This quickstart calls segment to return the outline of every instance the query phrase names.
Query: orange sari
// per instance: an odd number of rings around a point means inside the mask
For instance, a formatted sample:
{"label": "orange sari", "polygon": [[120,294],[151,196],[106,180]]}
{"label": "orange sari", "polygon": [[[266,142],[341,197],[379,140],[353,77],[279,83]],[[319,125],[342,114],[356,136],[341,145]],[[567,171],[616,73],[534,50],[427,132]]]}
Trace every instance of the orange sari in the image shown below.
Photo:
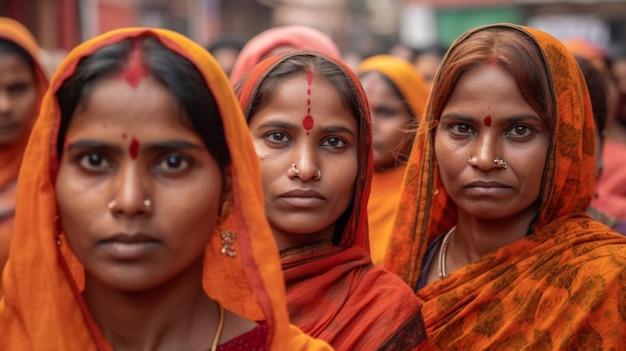
{"label": "orange sari", "polygon": [[[328,58],[343,68],[357,87],[361,102],[360,115],[355,117],[359,119],[358,163],[359,167],[352,204],[348,209],[350,215],[338,245],[314,243],[281,251],[281,261],[286,280],[288,309],[292,322],[309,335],[328,341],[336,350],[415,350],[425,346],[422,319],[419,312],[420,304],[411,290],[398,277],[372,264],[369,254],[367,215],[366,209],[373,165],[370,118],[365,96],[358,79],[346,65]],[[238,86],[240,101],[245,116],[249,117],[251,106],[261,81],[281,62],[289,58],[293,53],[280,57],[273,57],[260,62]]]}
{"label": "orange sari", "polygon": [[268,29],[260,33],[248,41],[240,52],[235,62],[231,71],[230,78],[231,83],[234,84],[238,81],[256,65],[265,58],[272,54],[274,50],[281,50],[285,48],[308,50],[314,50],[336,58],[341,57],[340,51],[330,37],[315,28],[298,25],[290,25],[278,27]]}
{"label": "orange sari", "polygon": [[[377,265],[382,265],[384,257],[393,228],[394,215],[400,200],[400,193],[402,182],[406,168],[403,162],[393,169],[382,171],[373,171],[372,185],[368,205],[370,251],[373,262]],[[413,117],[419,120],[424,111],[428,95],[428,87],[424,79],[412,64],[394,56],[378,55],[365,60],[357,67],[357,74],[362,75],[368,72],[379,72],[392,82],[400,93]]]}
{"label": "orange sari", "polygon": [[[0,147],[0,269],[1,273],[8,256],[11,235],[13,228],[18,173],[29,136],[27,132],[23,137],[12,145],[7,147]],[[24,49],[32,58],[34,65],[34,73],[38,92],[37,105],[34,109],[34,114],[31,119],[34,124],[41,101],[49,83],[39,61],[40,57],[38,45],[31,33],[20,23],[10,18],[0,17],[0,39],[10,41]],[[0,297],[2,297],[2,285],[0,281]]]}
{"label": "orange sari", "polygon": [[[424,300],[423,313],[429,337],[438,348],[453,350],[542,350],[565,349],[588,350],[621,350],[626,348],[626,238],[584,215],[594,191],[595,168],[594,151],[594,120],[584,78],[572,56],[558,40],[538,30],[510,24],[493,25],[519,30],[540,49],[551,74],[556,115],[545,168],[538,213],[530,235],[485,255],[474,262],[419,290],[416,295]],[[422,269],[422,260],[428,244],[456,224],[456,211],[442,184],[433,147],[433,129],[440,118],[431,114],[429,105],[415,141],[404,184],[401,204],[385,265],[405,280],[410,286],[415,287]],[[461,36],[452,47],[463,41],[479,27]],[[432,97],[442,89],[436,81],[432,91]]]}
{"label": "orange sari", "polygon": [[4,275],[5,297],[0,302],[0,350],[111,350],[110,346],[91,317],[80,292],[84,279],[82,267],[69,248],[62,233],[55,233],[55,217],[57,213],[54,184],[58,163],[56,145],[60,116],[55,94],[61,85],[74,71],[80,59],[108,44],[139,36],[154,36],[167,47],[190,60],[203,75],[218,104],[232,161],[233,212],[230,218],[232,228],[237,234],[237,256],[234,258],[220,254],[221,242],[217,229],[206,249],[202,281],[206,294],[218,301],[227,309],[253,321],[265,320],[268,325],[268,350],[330,350],[324,342],[311,339],[289,324],[285,298],[284,284],[277,250],[264,214],[262,188],[259,180],[257,156],[249,136],[246,122],[242,115],[227,78],[212,57],[201,47],[182,35],[167,30],[143,28],[128,28],[113,31],[90,40],[76,47],[63,62],[55,74],[44,100],[39,118],[34,128],[26,151],[18,189],[16,224],[11,256]]}

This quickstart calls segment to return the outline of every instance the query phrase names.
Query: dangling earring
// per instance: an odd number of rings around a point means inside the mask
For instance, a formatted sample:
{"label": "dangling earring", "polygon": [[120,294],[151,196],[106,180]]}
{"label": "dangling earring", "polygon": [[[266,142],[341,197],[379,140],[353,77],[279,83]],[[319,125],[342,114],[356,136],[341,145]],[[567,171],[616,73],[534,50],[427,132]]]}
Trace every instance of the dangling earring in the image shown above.
{"label": "dangling earring", "polygon": [[[237,253],[235,246],[236,240],[236,233],[226,229],[220,229],[221,240],[222,246],[221,250],[221,254],[231,257],[236,257]],[[226,222],[230,214],[232,209],[229,201],[225,200],[221,206],[220,215],[218,221],[218,227]]]}
{"label": "dangling earring", "polygon": [[56,243],[59,248],[62,244],[61,236],[62,230],[62,225],[60,221],[60,219],[58,215],[55,215],[54,221],[55,233]]}

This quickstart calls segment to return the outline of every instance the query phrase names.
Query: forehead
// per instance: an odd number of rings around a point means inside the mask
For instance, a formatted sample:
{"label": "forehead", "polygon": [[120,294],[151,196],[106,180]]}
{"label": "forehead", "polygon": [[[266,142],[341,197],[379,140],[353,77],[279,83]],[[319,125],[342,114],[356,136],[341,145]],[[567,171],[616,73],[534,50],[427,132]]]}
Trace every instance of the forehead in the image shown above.
{"label": "forehead", "polygon": [[179,126],[188,124],[186,114],[175,97],[170,92],[167,88],[151,76],[144,77],[136,87],[132,87],[121,75],[104,79],[96,84],[90,94],[85,97],[79,104],[72,119],[71,125],[90,123],[94,123],[109,127],[122,126],[152,130],[158,128]]}
{"label": "forehead", "polygon": [[34,79],[34,74],[30,66],[27,61],[17,54],[0,52],[0,79]]}
{"label": "forehead", "polygon": [[352,123],[356,123],[357,117],[353,115],[352,111],[347,104],[346,99],[332,83],[320,75],[313,74],[312,80],[308,78],[306,72],[302,72],[286,79],[279,84],[274,90],[264,106],[258,111],[271,110],[281,113],[271,114],[275,117],[287,118],[297,120],[301,120],[309,113],[314,119],[316,124],[324,120],[337,122],[347,118]]}

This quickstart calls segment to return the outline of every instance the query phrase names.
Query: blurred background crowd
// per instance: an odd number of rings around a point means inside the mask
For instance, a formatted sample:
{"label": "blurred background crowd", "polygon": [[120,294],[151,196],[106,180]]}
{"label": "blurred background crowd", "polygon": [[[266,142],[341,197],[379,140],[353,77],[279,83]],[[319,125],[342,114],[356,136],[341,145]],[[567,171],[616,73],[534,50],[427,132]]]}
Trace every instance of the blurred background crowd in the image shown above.
{"label": "blurred background crowd", "polygon": [[392,53],[414,60],[418,52],[433,48],[446,47],[462,32],[477,25],[498,22],[509,22],[527,25],[547,31],[560,39],[583,38],[597,45],[613,56],[626,55],[626,0],[620,0],[437,0],[1,0],[0,15],[14,18],[27,26],[48,54],[52,65],[78,43],[114,28],[132,26],[152,26],[168,28],[184,34],[207,48],[213,45],[234,45],[245,42],[258,33],[270,27],[293,24],[305,25],[317,28],[331,37],[340,49],[347,63],[355,64],[363,58],[379,53]]}

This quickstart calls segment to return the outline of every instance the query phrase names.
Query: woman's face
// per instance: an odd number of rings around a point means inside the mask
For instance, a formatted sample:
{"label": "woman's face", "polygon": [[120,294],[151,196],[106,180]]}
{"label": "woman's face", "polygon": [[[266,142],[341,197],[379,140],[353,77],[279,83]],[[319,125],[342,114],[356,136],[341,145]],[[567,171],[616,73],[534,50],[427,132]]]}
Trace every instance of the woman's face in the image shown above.
{"label": "woman's face", "polygon": [[397,159],[400,154],[405,154],[409,152],[412,139],[411,135],[408,131],[412,120],[407,106],[403,101],[396,93],[390,84],[379,73],[371,73],[364,76],[361,81],[368,98],[372,122],[374,165],[376,169],[385,169],[394,168],[397,164]]}
{"label": "woman's face", "polygon": [[223,179],[218,165],[206,148],[200,136],[190,127],[185,114],[168,90],[149,75],[134,88],[122,78],[109,78],[97,84],[90,96],[78,105],[68,129],[56,184],[57,199],[64,232],[73,251],[83,264],[89,276],[112,288],[125,291],[141,291],[157,287],[188,271],[193,264],[201,260],[203,253],[215,226],[219,207],[223,200]]}
{"label": "woman's face", "polygon": [[[266,214],[280,249],[288,248],[319,240],[332,238],[336,220],[343,214],[352,201],[357,173],[358,125],[351,111],[344,106],[336,89],[327,81],[310,73],[294,76],[284,81],[276,91],[269,102],[250,118],[249,127],[259,156],[265,199]],[[296,176],[291,170],[293,164],[299,172]]]}
{"label": "woman's face", "polygon": [[[535,211],[535,204],[539,196],[550,137],[550,133],[544,121],[523,98],[513,78],[508,72],[496,65],[484,64],[468,71],[460,77],[449,100],[445,106],[435,133],[435,151],[444,187],[458,207],[459,215],[466,214],[471,217],[494,220],[524,217]],[[507,168],[497,167],[496,158],[506,161]]]}
{"label": "woman's face", "polygon": [[37,107],[37,86],[35,76],[30,66],[23,58],[16,54],[10,54],[2,53],[0,56],[0,148],[9,146],[16,142],[29,131],[34,119],[35,111]]}

